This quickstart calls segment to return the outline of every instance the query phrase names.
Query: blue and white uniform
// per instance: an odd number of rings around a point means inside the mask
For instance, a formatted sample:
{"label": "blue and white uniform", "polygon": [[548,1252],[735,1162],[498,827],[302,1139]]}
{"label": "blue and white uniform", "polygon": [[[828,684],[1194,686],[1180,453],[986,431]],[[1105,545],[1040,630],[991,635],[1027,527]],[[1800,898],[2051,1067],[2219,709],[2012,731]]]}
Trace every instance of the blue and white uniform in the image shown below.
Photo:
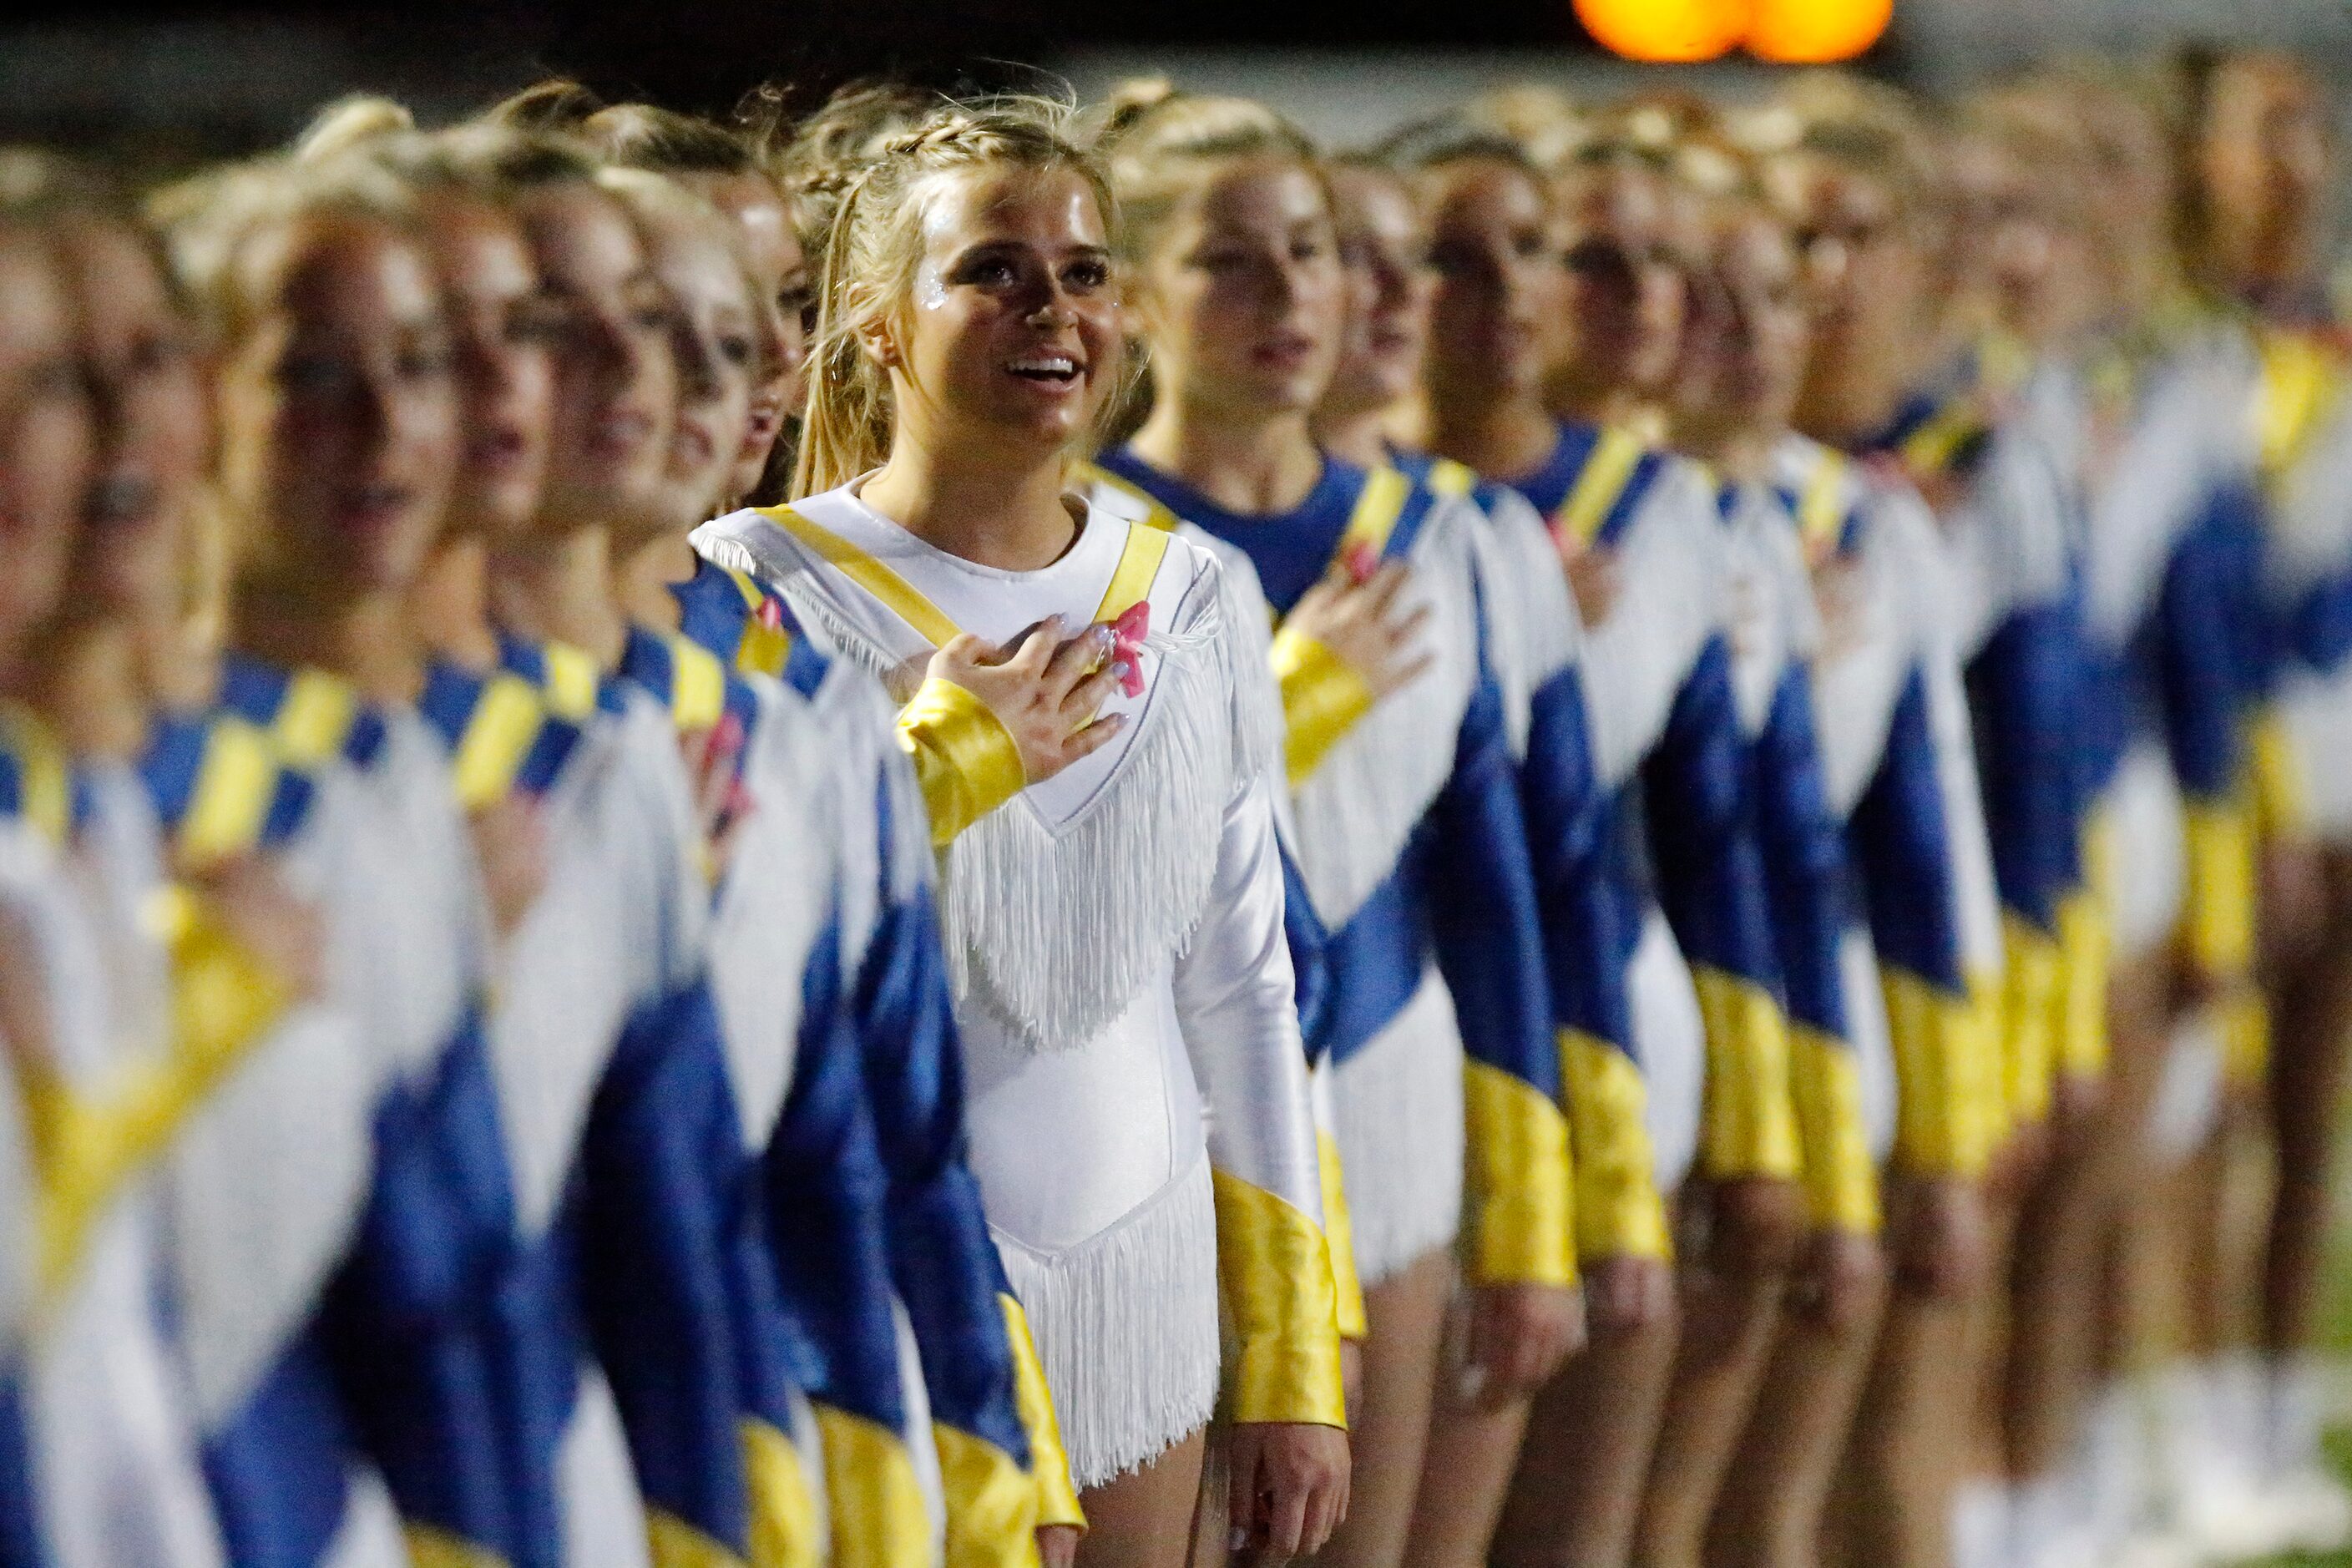
{"label": "blue and white uniform", "polygon": [[1276,660],[1286,675],[1291,815],[1302,891],[1328,937],[1323,958],[1331,999],[1322,1032],[1332,1059],[1330,1091],[1358,1271],[1373,1285],[1465,1235],[1465,1273],[1473,1283],[1567,1283],[1573,1278],[1567,1142],[1537,892],[1517,779],[1528,680],[1517,681],[1521,716],[1513,726],[1483,607],[1496,578],[1488,524],[1464,493],[1444,494],[1392,466],[1367,471],[1331,458],[1302,504],[1281,516],[1235,515],[1124,451],[1104,457],[1103,505],[1136,504],[1171,527],[1179,517],[1213,541],[1234,582],[1258,588],[1261,625],[1286,614],[1337,559],[1360,551],[1411,565],[1402,602],[1425,609],[1427,668],[1407,686],[1362,710],[1309,755],[1303,752],[1294,694],[1316,655]]}

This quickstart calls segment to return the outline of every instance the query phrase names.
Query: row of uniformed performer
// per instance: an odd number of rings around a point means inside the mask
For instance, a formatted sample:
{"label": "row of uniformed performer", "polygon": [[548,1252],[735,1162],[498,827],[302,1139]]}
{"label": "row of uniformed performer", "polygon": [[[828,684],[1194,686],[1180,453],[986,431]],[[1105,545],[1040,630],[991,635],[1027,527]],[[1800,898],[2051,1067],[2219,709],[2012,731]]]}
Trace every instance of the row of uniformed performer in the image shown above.
{"label": "row of uniformed performer", "polygon": [[[79,173],[27,154],[8,163],[9,807],[10,1297],[5,1547],[11,1563],[807,1563],[1065,1560],[1080,1517],[1026,1328],[988,1233],[964,1148],[961,1060],[918,787],[877,690],[813,648],[777,600],[693,554],[686,532],[758,482],[796,389],[802,261],[781,190],[730,134],[646,112],[588,117],[566,138],[524,129],[545,93],[469,127],[421,134],[388,104],[340,109],[293,153],[214,173],[155,196],[143,224]],[[1035,766],[1050,771],[1066,726],[1042,731]]]}
{"label": "row of uniformed performer", "polygon": [[[2319,1474],[2307,1338],[2346,956],[2324,861],[2351,578],[2336,351],[2309,302],[2326,148],[2310,81],[2271,56],[2184,59],[2165,94],[2125,73],[2029,79],[1942,113],[1831,78],[1736,112],[1671,96],[1584,110],[1538,89],[1503,92],[1335,160],[1262,105],[1137,85],[1089,115],[863,86],[799,126],[734,131],[551,83],[442,132],[364,100],[331,110],[294,151],[160,192],[138,222],[89,177],[34,156],[5,165],[9,310],[8,879],[0,943],[12,1264],[0,1495],[11,1562],[1167,1563],[1308,1553],[1342,1563],[2063,1563],[2330,1537],[2352,1511]],[[2137,1450],[2152,1301],[2185,1326],[2161,1387],[2165,1453]],[[2265,1222],[2231,1205],[2268,1082],[2279,1198]],[[2260,1334],[2243,1302],[2268,1224]]]}

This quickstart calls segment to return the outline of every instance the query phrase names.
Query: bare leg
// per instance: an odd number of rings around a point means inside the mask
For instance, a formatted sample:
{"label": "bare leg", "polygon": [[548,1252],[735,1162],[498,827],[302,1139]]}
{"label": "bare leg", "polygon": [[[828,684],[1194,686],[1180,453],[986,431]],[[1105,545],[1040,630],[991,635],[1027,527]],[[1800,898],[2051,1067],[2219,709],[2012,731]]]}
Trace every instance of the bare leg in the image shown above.
{"label": "bare leg", "polygon": [[1708,1527],[1706,1560],[1710,1568],[1816,1568],[1822,1561],[1822,1519],[1832,1482],[1869,1372],[1886,1302],[1883,1284],[1844,1316],[1832,1316],[1815,1302],[1790,1301],[1782,1317],[1780,1331],[1748,1424]]}
{"label": "bare leg", "polygon": [[2283,1361],[2306,1351],[2312,1343],[2312,1322],[2329,1219],[2329,1196],[2336,1115],[2344,1092],[2348,1043],[2352,1043],[2352,852],[2334,851],[2328,857],[2329,917],[2313,951],[2297,962],[2279,988],[2269,1083],[2269,1106],[2273,1140],[2274,1194],[2263,1266],[2261,1340],[2267,1353]]}
{"label": "bare leg", "polygon": [[1697,1568],[1710,1517],[1769,1359],[1787,1280],[1782,1276],[1735,1277],[1700,1268],[1685,1269],[1679,1283],[1685,1332],[1682,1336],[1638,1516],[1633,1561],[1643,1568]]}
{"label": "bare leg", "polygon": [[1200,1495],[1205,1439],[1204,1432],[1195,1432],[1152,1461],[1102,1486],[1085,1490],[1080,1499],[1090,1526],[1076,1549],[1076,1568],[1185,1568],[1190,1548],[1190,1525]]}
{"label": "bare leg", "polygon": [[2061,1147],[2024,1206],[2011,1278],[2011,1320],[2003,1414],[2008,1469],[2013,1478],[2047,1474],[2062,1462],[2073,1441],[2094,1374],[2105,1260],[2129,1174],[2140,1166],[2147,1113],[2168,1045],[2168,979],[2162,956],[2117,970],[2111,985],[2112,1044],[2105,1101],[2082,1141]]}
{"label": "bare leg", "polygon": [[[1631,1558],[1639,1499],[1656,1438],[1678,1337],[1676,1315],[1669,1301],[1654,1320],[1636,1326],[1612,1326],[1596,1320],[1591,1344],[1535,1399],[1490,1559],[1496,1568],[1622,1568]],[[1430,1484],[1443,1484],[1433,1447]]]}
{"label": "bare leg", "polygon": [[1938,1297],[1899,1279],[1889,1300],[1883,1331],[1846,1447],[1837,1508],[1838,1560],[1860,1568],[1949,1568],[1952,1499],[1965,1433],[1975,1362],[1969,1343],[1982,1317],[1971,1300]]}
{"label": "bare leg", "polygon": [[[1454,1267],[1449,1253],[1432,1252],[1365,1292],[1369,1331],[1364,1346],[1363,1397],[1349,1424],[1353,1470],[1348,1517],[1316,1560],[1333,1568],[1395,1568],[1404,1561],[1430,1433],[1433,1398]],[[1491,1498],[1507,1479],[1508,1456],[1482,1490]],[[1471,1478],[1455,1472],[1444,1477],[1449,1489],[1471,1489]]]}

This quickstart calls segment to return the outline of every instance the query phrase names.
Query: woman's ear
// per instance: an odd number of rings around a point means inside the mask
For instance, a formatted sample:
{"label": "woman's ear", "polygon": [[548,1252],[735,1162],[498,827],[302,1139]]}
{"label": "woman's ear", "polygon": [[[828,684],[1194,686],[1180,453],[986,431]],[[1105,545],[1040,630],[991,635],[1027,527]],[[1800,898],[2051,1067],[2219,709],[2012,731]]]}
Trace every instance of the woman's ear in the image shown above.
{"label": "woman's ear", "polygon": [[865,352],[885,372],[901,367],[902,360],[895,334],[888,321],[876,321],[860,332],[860,342]]}

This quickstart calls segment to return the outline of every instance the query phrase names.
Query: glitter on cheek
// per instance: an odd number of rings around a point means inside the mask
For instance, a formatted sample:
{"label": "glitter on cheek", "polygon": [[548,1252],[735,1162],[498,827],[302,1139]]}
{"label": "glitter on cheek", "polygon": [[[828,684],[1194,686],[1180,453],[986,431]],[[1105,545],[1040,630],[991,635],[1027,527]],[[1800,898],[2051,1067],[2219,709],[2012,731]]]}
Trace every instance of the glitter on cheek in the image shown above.
{"label": "glitter on cheek", "polygon": [[913,295],[919,308],[934,310],[943,309],[948,301],[948,289],[940,268],[935,263],[927,261],[918,268]]}

